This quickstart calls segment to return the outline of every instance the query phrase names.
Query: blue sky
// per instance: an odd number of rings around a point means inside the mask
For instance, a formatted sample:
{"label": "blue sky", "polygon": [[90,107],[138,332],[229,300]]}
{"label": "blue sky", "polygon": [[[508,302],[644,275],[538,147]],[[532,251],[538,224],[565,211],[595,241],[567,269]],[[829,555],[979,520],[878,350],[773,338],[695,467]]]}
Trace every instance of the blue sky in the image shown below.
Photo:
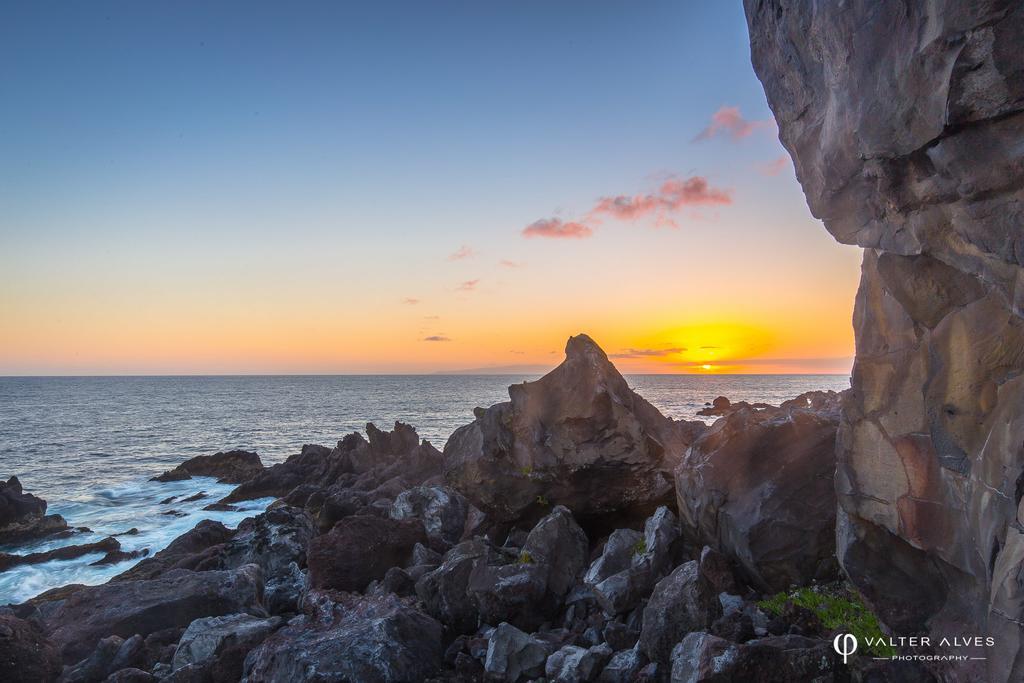
{"label": "blue sky", "polygon": [[[771,116],[750,65],[745,23],[740,2],[296,3],[40,3],[0,7],[0,270],[0,308],[21,330],[0,354],[0,372],[299,371],[427,370],[509,363],[505,329],[497,342],[472,326],[500,306],[522,330],[524,354],[541,363],[540,330],[559,338],[568,325],[607,328],[616,345],[630,343],[613,311],[646,338],[665,337],[667,321],[637,327],[629,301],[665,305],[651,288],[674,278],[675,298],[694,288],[677,270],[744,283],[772,281],[804,262],[826,290],[849,291],[856,276],[856,254],[833,243],[808,215],[790,166],[770,177],[763,170],[784,153],[768,124],[737,140],[725,135],[693,141],[722,107],[737,107],[745,122],[766,122]],[[730,206],[683,212],[678,229],[604,223],[590,240],[523,240],[522,228],[541,218],[573,220],[587,213],[598,197],[650,193],[666,178],[695,176],[732,193]],[[177,356],[152,341],[223,320],[269,341],[239,350],[213,338]],[[335,356],[320,348],[282,348],[278,331],[285,325],[318,327],[335,336]],[[118,349],[109,328],[139,328],[125,363],[98,348]],[[66,347],[38,341],[69,323],[84,331]],[[445,349],[422,349],[426,336],[451,338]],[[374,335],[406,335],[407,346],[374,342]],[[587,292],[605,301],[607,310],[578,303]],[[397,364],[375,354],[378,349],[416,362]],[[619,265],[620,283],[595,273]],[[472,282],[479,295],[468,301],[459,283]],[[424,303],[403,326],[410,298]],[[371,329],[352,334],[353,315]],[[472,257],[448,258],[464,246]],[[771,353],[808,353],[780,347]]]}

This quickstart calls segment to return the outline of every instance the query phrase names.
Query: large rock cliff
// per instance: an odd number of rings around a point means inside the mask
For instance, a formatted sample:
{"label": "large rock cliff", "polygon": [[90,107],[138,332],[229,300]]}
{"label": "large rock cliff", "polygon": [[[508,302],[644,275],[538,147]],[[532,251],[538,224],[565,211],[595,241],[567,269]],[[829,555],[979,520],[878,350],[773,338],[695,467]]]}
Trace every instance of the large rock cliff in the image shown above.
{"label": "large rock cliff", "polygon": [[837,553],[844,570],[897,634],[990,635],[996,640],[985,659],[952,666],[949,677],[1004,681],[1024,678],[1024,507],[1024,320],[1024,4],[1017,0],[851,0],[843,3],[808,0],[745,0],[753,61],[811,209],[838,241],[866,248],[854,318],[857,358],[838,438],[837,492],[839,503]]}

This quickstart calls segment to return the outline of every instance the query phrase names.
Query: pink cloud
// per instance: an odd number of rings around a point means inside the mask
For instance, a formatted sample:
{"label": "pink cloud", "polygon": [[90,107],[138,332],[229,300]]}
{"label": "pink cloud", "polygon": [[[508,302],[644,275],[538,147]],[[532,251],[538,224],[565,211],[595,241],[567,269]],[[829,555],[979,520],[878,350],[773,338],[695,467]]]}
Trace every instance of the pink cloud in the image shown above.
{"label": "pink cloud", "polygon": [[601,197],[591,211],[591,216],[606,214],[621,220],[634,220],[654,214],[658,226],[678,227],[666,214],[677,211],[685,206],[697,206],[728,205],[732,203],[731,190],[711,187],[705,177],[693,176],[684,180],[672,178],[665,181],[656,193],[646,195],[606,197]]}
{"label": "pink cloud", "polygon": [[430,342],[448,342],[452,341],[449,337],[442,335],[433,335],[425,337],[421,341]]}
{"label": "pink cloud", "polygon": [[734,106],[722,106],[712,115],[710,123],[695,137],[694,141],[706,140],[721,135],[728,135],[734,142],[749,136],[758,129],[770,126],[772,122],[768,120],[747,120],[742,116],[738,107]]}
{"label": "pink cloud", "polygon": [[522,263],[510,260],[504,259],[499,262],[502,267],[509,268],[518,268],[522,267]]}
{"label": "pink cloud", "polygon": [[561,239],[570,238],[580,239],[590,237],[593,232],[592,228],[580,222],[564,222],[559,218],[539,219],[522,230],[523,236],[529,238],[537,237]]}
{"label": "pink cloud", "polygon": [[447,259],[453,261],[458,260],[463,260],[474,256],[476,252],[470,247],[466,245],[463,245],[457,250],[450,255]]}
{"label": "pink cloud", "polygon": [[420,299],[416,298],[408,297],[402,300],[402,303],[406,305],[416,305],[420,303]]}
{"label": "pink cloud", "polygon": [[456,289],[459,291],[471,291],[475,290],[480,281],[479,279],[475,279],[462,282]]}
{"label": "pink cloud", "polygon": [[769,176],[775,176],[781,173],[790,163],[790,159],[788,155],[783,155],[771,161],[757,165],[758,171],[764,175]]}

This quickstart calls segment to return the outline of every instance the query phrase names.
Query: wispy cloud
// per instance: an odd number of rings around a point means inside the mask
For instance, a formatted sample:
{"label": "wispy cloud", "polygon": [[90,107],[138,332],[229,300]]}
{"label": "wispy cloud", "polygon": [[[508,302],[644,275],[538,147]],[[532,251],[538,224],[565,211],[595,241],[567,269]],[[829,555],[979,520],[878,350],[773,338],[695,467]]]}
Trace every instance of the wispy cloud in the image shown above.
{"label": "wispy cloud", "polygon": [[669,177],[655,191],[645,194],[608,196],[600,197],[586,215],[579,220],[565,221],[559,218],[540,219],[521,230],[524,237],[565,238],[588,238],[594,233],[593,225],[602,223],[605,218],[627,221],[633,221],[645,218],[653,218],[655,226],[679,228],[672,215],[687,207],[727,206],[733,203],[732,189],[713,187],[704,176],[692,176],[685,178]]}
{"label": "wispy cloud", "polygon": [[425,337],[421,341],[428,342],[448,342],[453,341],[449,337],[442,335],[433,335]]}
{"label": "wispy cloud", "polygon": [[539,237],[544,238],[562,239],[569,238],[579,239],[591,237],[593,229],[582,223],[573,221],[565,222],[558,218],[550,218],[535,221],[522,230],[523,236],[527,238]]}
{"label": "wispy cloud", "polygon": [[407,297],[402,300],[403,305],[418,305],[421,301],[417,298]]}
{"label": "wispy cloud", "polygon": [[757,169],[761,174],[768,176],[774,176],[778,175],[790,165],[790,159],[788,155],[782,155],[768,162],[758,164]]}
{"label": "wispy cloud", "polygon": [[652,215],[660,226],[679,227],[669,215],[687,206],[699,206],[728,205],[732,203],[731,191],[712,187],[704,177],[693,176],[686,179],[670,178],[661,185],[656,192],[644,195],[605,197],[600,198],[590,213],[590,217],[607,215],[620,220],[635,220]]}
{"label": "wispy cloud", "polygon": [[463,260],[474,256],[477,252],[467,245],[462,245],[460,248],[448,256],[448,260],[452,261]]}
{"label": "wispy cloud", "polygon": [[694,142],[705,140],[719,136],[726,136],[734,141],[738,141],[749,136],[758,129],[769,128],[772,124],[772,120],[749,120],[744,118],[740,112],[739,107],[733,106],[722,106],[712,115],[710,123],[694,138]]}
{"label": "wispy cloud", "polygon": [[723,347],[711,345],[705,345],[700,347],[698,347],[702,350],[711,350],[720,349]]}
{"label": "wispy cloud", "polygon": [[435,320],[440,319],[440,315],[426,315],[422,317],[424,318],[422,319],[429,320]]}
{"label": "wispy cloud", "polygon": [[475,279],[462,282],[456,287],[457,291],[471,291],[475,290],[480,281],[479,279]]}
{"label": "wispy cloud", "polygon": [[504,259],[499,261],[499,265],[506,268],[512,268],[510,269],[519,268],[524,265],[520,262],[513,261],[511,260]]}
{"label": "wispy cloud", "polygon": [[614,354],[610,354],[610,358],[618,358],[622,359],[629,358],[640,358],[665,357],[685,352],[687,349],[683,347],[671,347],[673,348],[655,349],[643,349],[629,348]]}

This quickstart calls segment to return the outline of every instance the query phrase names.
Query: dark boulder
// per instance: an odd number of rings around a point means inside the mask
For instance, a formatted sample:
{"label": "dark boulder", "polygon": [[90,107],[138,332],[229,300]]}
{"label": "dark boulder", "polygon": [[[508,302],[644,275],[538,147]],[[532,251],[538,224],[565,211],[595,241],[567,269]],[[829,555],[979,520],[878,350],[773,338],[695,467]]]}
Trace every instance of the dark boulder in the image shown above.
{"label": "dark boulder", "polygon": [[172,669],[177,670],[190,666],[207,671],[212,681],[236,681],[241,678],[244,659],[247,654],[283,625],[283,620],[279,617],[264,619],[243,613],[214,617],[206,617],[193,621],[181,636],[172,661]]}
{"label": "dark boulder", "polygon": [[565,596],[586,567],[588,555],[587,537],[566,508],[559,506],[534,527],[520,552],[511,557],[506,554],[496,556],[497,563],[477,561],[471,569],[467,591],[475,603],[484,622],[493,624],[504,621],[527,630],[533,630],[557,612]]}
{"label": "dark boulder", "polygon": [[702,571],[700,561],[694,560],[681,565],[656,585],[649,601],[643,611],[643,623],[639,643],[640,648],[649,659],[660,664],[668,664],[674,646],[689,632],[705,630],[718,618],[722,610],[714,585]]}
{"label": "dark boulder", "polygon": [[585,334],[568,339],[565,362],[539,380],[509,387],[510,401],[481,411],[474,422],[453,432],[444,449],[445,475],[449,483],[497,522],[513,522],[543,515],[549,505],[566,505],[586,524],[609,518],[644,519],[660,505],[672,503],[671,473],[695,435],[705,428],[703,423],[679,423],[665,417],[629,387],[601,349]]}
{"label": "dark boulder", "polygon": [[835,489],[833,481],[836,459],[835,442],[839,419],[839,395],[833,392],[814,392],[777,407],[762,410],[740,409],[719,420],[692,445],[676,471],[676,487],[683,532],[692,542],[713,547],[737,561],[748,580],[762,590],[774,592],[817,579],[824,580],[835,576]]}
{"label": "dark boulder", "polygon": [[677,519],[668,508],[661,507],[646,521],[643,533],[628,529],[617,530],[611,534],[602,551],[602,555],[593,562],[584,577],[584,583],[592,589],[597,600],[607,614],[622,614],[635,608],[651,593],[656,583],[672,568],[676,542],[679,537],[679,529]]}
{"label": "dark boulder", "polygon": [[552,649],[548,644],[526,633],[507,623],[500,623],[489,636],[484,667],[489,680],[505,681],[512,683],[525,679],[533,679],[544,675],[546,661]]}
{"label": "dark boulder", "polygon": [[7,482],[0,481],[0,545],[19,543],[68,531],[68,527],[64,519],[59,515],[46,515],[47,504],[45,500],[23,491],[22,485],[16,476],[12,476]]}
{"label": "dark boulder", "polygon": [[430,538],[439,540],[449,546],[458,542],[462,536],[464,531],[469,505],[463,496],[454,490],[443,486],[420,486],[400,492],[395,498],[390,510],[390,516],[395,519],[405,519],[416,518],[422,521],[427,534]]}
{"label": "dark boulder", "polygon": [[263,579],[261,569],[255,565],[247,565],[235,570],[195,572],[179,569],[168,572],[159,578],[149,580],[116,582],[79,588],[46,614],[44,622],[50,638],[58,648],[64,663],[77,662],[94,650],[99,640],[112,635],[128,638],[136,634],[145,636],[155,631],[172,627],[184,627],[199,617],[245,612],[261,616],[265,614],[262,604]]}
{"label": "dark boulder", "polygon": [[744,644],[736,644],[703,632],[691,632],[672,650],[671,679],[672,683],[725,683],[731,681],[748,681],[752,683],[773,683],[777,681],[834,681],[841,667],[834,650],[828,641],[792,635],[776,636],[750,641]]}
{"label": "dark boulder", "polygon": [[244,679],[248,683],[320,683],[324,681],[356,681],[368,683],[395,683],[425,680],[440,668],[442,655],[442,627],[437,621],[409,606],[395,595],[365,596],[312,592],[306,600],[307,612],[273,634],[246,657]]}
{"label": "dark boulder", "polygon": [[496,552],[482,539],[475,539],[458,544],[446,554],[440,566],[422,575],[416,583],[415,590],[428,613],[443,623],[455,633],[471,633],[478,627],[480,618],[478,609],[468,590],[472,570],[478,562],[485,564],[497,562]]}
{"label": "dark boulder", "polygon": [[399,520],[383,517],[358,515],[344,518],[328,533],[315,538],[310,542],[307,557],[311,587],[347,591],[363,591],[371,581],[381,579],[391,567],[404,566],[410,558],[415,545],[427,541],[422,523],[416,519]]}
{"label": "dark boulder", "polygon": [[42,683],[49,683],[56,680],[61,671],[61,661],[57,648],[34,623],[21,619],[9,614],[0,614],[0,681],[30,681]]}
{"label": "dark boulder", "polygon": [[219,482],[238,484],[248,481],[263,471],[264,467],[257,453],[241,450],[226,451],[207,456],[197,456],[187,460],[173,469],[151,479],[160,482],[170,482],[190,479],[194,476],[215,477]]}
{"label": "dark boulder", "polygon": [[219,522],[208,520],[202,520],[192,529],[173,540],[167,547],[113,578],[113,582],[156,578],[165,573],[174,569],[194,569],[199,562],[206,558],[212,548],[218,548],[232,538],[235,532]]}

